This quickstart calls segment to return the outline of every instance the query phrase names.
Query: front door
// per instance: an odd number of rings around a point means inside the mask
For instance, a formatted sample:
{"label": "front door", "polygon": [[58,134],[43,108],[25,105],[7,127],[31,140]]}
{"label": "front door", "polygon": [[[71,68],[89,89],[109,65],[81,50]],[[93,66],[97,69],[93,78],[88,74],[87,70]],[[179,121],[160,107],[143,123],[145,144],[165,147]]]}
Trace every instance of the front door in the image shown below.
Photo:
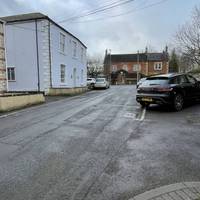
{"label": "front door", "polygon": [[76,87],[76,76],[77,78],[76,72],[76,68],[74,68],[73,71],[73,86]]}
{"label": "front door", "polygon": [[122,71],[118,74],[117,79],[117,84],[121,84],[120,85],[126,84],[126,79],[125,75],[123,71]]}

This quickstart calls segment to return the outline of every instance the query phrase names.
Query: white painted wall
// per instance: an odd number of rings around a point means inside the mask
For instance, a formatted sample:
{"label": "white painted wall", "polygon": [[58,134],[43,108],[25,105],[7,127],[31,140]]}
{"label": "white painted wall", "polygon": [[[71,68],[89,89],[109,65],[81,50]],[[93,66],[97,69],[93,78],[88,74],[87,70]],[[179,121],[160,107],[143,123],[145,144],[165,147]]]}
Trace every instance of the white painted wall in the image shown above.
{"label": "white painted wall", "polygon": [[6,35],[5,39],[6,45],[7,63],[7,67],[15,67],[15,72],[16,80],[14,81],[8,81],[8,91],[37,91],[38,89],[38,81],[37,68],[36,45],[36,35],[34,30],[35,26],[35,22],[29,22],[27,23],[23,23],[10,25],[6,25]]}
{"label": "white painted wall", "polygon": [[[9,91],[38,91],[38,78],[37,59],[36,38],[35,25],[35,21],[30,21],[28,22],[21,22],[16,24],[6,25],[6,33],[7,63],[7,67],[15,67],[16,73],[16,81],[8,81],[8,87]],[[52,73],[51,75],[53,88],[66,88],[81,87],[86,86],[87,73],[86,58],[86,48],[76,39],[72,36],[55,25],[51,23],[50,27],[50,31],[51,63],[51,69]],[[37,24],[38,28],[38,39],[39,61],[40,89],[40,91],[44,91],[48,93],[48,89],[49,89],[51,85],[50,80],[50,62],[49,47],[48,20],[38,20]],[[60,31],[65,35],[65,39],[66,51],[64,54],[60,52]],[[66,81],[63,83],[61,83],[60,76],[60,65],[63,64],[66,66]],[[75,59],[73,56],[73,48],[72,44],[73,40],[77,42],[77,55]],[[83,60],[81,60],[81,47],[84,49]],[[73,71],[76,67],[76,75],[75,77]],[[82,69],[83,71],[83,80],[81,80]],[[74,79],[76,79],[76,85],[74,85]]]}
{"label": "white painted wall", "polygon": [[48,30],[49,21],[47,20],[39,20],[37,21],[38,31],[38,43],[39,57],[40,79],[40,83],[41,91],[45,91],[45,93],[48,93],[50,86],[51,88],[50,68],[50,63],[49,44],[49,28]]}
{"label": "white painted wall", "polygon": [[[51,24],[51,44],[52,66],[52,87],[55,88],[66,88],[79,87],[86,86],[87,71],[86,60],[86,49],[80,42],[70,35],[65,32],[54,24]],[[60,65],[63,64],[66,66],[66,79],[65,83],[61,83],[60,76]],[[66,50],[64,54],[60,51],[60,33],[64,34],[65,36],[65,44]],[[73,45],[72,43],[74,40],[77,44],[77,56],[73,58]],[[73,69],[76,68],[76,85],[74,85],[74,82]],[[82,62],[81,60],[81,47],[84,49],[83,58]],[[81,83],[81,70],[83,70],[83,80]]]}

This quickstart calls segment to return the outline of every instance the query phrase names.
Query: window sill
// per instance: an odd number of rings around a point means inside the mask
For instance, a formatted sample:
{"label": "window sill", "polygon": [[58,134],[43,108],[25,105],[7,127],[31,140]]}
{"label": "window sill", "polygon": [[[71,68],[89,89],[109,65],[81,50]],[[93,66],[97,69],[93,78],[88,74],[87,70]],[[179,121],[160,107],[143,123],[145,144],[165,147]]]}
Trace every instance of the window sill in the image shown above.
{"label": "window sill", "polygon": [[65,56],[67,55],[66,52],[59,51],[59,53]]}
{"label": "window sill", "polygon": [[8,80],[8,82],[16,82],[16,80]]}

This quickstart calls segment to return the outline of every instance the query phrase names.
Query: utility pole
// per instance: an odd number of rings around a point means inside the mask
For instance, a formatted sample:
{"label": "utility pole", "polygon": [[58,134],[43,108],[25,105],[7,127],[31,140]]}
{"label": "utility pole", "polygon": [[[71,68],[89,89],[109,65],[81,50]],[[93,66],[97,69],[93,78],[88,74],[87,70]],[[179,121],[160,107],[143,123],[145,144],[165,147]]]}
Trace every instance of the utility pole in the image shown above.
{"label": "utility pole", "polygon": [[139,80],[139,49],[137,52],[137,84]]}
{"label": "utility pole", "polygon": [[109,58],[109,70],[110,68],[109,72],[110,74],[109,78],[110,80],[109,81],[111,82],[111,70],[112,72],[111,65],[111,49],[109,49],[110,58],[109,56],[110,60]]}

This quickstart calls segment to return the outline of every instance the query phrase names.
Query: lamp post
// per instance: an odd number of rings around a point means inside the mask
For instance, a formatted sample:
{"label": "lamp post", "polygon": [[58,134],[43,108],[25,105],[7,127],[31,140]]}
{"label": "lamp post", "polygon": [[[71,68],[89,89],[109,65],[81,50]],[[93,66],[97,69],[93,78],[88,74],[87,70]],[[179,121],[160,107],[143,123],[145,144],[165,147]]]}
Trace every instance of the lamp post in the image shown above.
{"label": "lamp post", "polygon": [[109,49],[109,55],[110,53],[109,62],[109,70],[110,68],[109,72],[110,76],[109,77],[110,80],[109,80],[111,83],[111,70],[112,72],[111,65],[111,49]]}

